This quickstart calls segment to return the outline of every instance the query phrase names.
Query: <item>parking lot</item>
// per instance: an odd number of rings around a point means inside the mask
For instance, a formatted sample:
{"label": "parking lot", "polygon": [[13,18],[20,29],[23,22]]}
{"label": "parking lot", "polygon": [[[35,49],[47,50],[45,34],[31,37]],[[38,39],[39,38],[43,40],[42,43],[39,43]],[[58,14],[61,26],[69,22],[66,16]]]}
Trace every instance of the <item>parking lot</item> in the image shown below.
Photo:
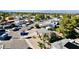
{"label": "parking lot", "polygon": [[[23,26],[19,29],[15,28],[17,29],[12,29],[14,28],[16,27],[11,28],[11,29],[7,29],[7,32],[9,36],[12,36],[10,40],[8,41],[14,40],[25,40],[26,41],[28,45],[31,45],[29,46],[35,49],[39,49],[38,44],[38,42],[42,41],[38,38],[37,34],[37,32],[40,33],[50,33],[52,31],[48,31],[46,28],[42,28],[44,26],[46,26],[50,24],[53,19],[50,19],[37,22],[39,21],[35,22],[37,21],[33,21],[32,23],[27,22],[25,23],[25,20],[27,20],[27,19],[21,20],[18,19],[20,18],[15,18],[17,19],[13,22],[19,27],[19,25]],[[22,31],[28,32],[28,35],[23,36],[21,35]],[[40,24],[39,25],[41,28],[39,29],[38,29],[34,27],[36,24]],[[11,25],[6,25],[11,27],[13,26],[15,25],[10,26]],[[37,37],[36,39],[32,37]],[[7,26],[5,25],[4,25],[5,28]],[[26,26],[27,23],[29,24],[27,25]],[[7,42],[6,40],[5,42]],[[16,20],[17,20],[17,21],[16,22]],[[12,24],[12,23],[11,22],[11,24]],[[9,28],[9,27],[8,26],[8,28]],[[33,28],[32,29],[32,27],[33,27]],[[15,42],[16,41],[14,41],[14,42]],[[15,45],[15,44],[14,43],[14,45]]]}

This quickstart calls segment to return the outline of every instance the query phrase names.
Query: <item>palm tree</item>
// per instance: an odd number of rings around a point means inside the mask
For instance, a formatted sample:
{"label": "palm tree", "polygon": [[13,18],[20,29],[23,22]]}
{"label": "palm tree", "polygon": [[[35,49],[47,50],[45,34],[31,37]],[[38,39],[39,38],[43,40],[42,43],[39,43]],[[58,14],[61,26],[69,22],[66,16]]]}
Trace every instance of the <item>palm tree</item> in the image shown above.
{"label": "palm tree", "polygon": [[48,41],[50,40],[49,35],[46,34],[46,33],[41,36],[37,31],[38,38],[39,37],[41,41],[42,42],[38,42],[38,46],[42,49],[46,49],[47,48],[46,45],[47,44],[51,46],[50,42]]}
{"label": "palm tree", "polygon": [[44,44],[40,42],[38,42],[38,46],[42,49],[46,49],[46,48],[45,44]]}

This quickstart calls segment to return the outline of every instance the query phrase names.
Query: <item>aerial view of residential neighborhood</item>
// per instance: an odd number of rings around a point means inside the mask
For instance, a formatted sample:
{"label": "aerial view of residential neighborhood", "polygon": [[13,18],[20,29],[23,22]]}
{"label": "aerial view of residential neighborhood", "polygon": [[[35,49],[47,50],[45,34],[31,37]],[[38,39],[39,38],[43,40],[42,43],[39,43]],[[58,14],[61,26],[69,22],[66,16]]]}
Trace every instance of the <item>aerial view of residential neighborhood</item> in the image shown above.
{"label": "aerial view of residential neighborhood", "polygon": [[27,11],[0,11],[0,49],[79,49],[79,13],[75,12],[74,13],[72,12],[68,13],[70,12],[67,13],[63,11],[61,12],[62,11],[58,12],[56,12],[50,11],[52,12],[42,11],[29,11],[25,10]]}

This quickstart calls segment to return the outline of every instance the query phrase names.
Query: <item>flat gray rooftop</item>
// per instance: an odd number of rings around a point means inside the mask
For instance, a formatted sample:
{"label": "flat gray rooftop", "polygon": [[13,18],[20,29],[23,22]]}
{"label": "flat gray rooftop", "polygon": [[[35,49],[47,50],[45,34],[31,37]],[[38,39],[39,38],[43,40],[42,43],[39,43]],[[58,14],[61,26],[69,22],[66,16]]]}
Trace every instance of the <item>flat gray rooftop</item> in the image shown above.
{"label": "flat gray rooftop", "polygon": [[[69,42],[69,39],[62,39],[62,40],[52,43],[52,49],[67,49],[64,45],[68,42]],[[54,47],[55,48],[53,48],[53,47]]]}
{"label": "flat gray rooftop", "polygon": [[8,41],[4,41],[0,44],[3,45],[3,49],[27,49],[29,46],[26,42],[25,40],[12,40]]}

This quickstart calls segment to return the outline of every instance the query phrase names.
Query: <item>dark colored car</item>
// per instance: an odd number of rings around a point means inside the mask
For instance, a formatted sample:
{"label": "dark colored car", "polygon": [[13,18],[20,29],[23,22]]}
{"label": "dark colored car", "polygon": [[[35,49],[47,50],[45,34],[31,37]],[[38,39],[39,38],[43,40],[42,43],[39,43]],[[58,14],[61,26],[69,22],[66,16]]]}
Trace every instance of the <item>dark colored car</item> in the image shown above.
{"label": "dark colored car", "polygon": [[16,27],[16,25],[14,24],[9,24],[2,26],[6,29],[10,29],[14,27]]}
{"label": "dark colored car", "polygon": [[1,35],[0,36],[0,40],[10,40],[12,36],[8,36],[8,35],[9,34],[5,33]]}
{"label": "dark colored car", "polygon": [[12,29],[14,30],[12,31],[17,31],[21,28],[16,27]]}
{"label": "dark colored car", "polygon": [[4,29],[0,29],[0,35],[4,34],[5,32],[5,30]]}
{"label": "dark colored car", "polygon": [[28,35],[28,32],[21,32],[21,34],[20,32],[21,36]]}

